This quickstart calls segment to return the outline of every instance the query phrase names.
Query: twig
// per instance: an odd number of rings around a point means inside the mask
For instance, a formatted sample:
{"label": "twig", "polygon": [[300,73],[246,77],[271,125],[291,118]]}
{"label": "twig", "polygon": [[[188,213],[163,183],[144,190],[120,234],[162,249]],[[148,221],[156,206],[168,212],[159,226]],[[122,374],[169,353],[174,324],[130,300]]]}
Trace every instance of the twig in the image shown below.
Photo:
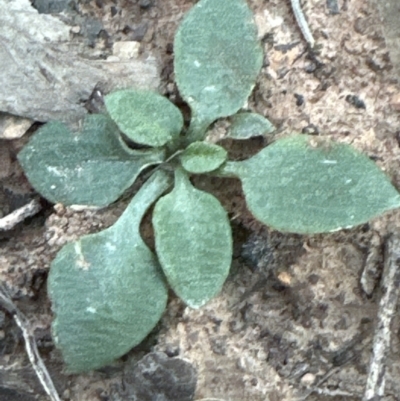
{"label": "twig", "polygon": [[318,394],[327,396],[332,397],[339,397],[337,396],[346,397],[353,397],[357,396],[353,393],[337,389],[333,390],[326,389],[314,388],[314,392]]}
{"label": "twig", "polygon": [[8,215],[0,219],[0,231],[6,231],[11,229],[15,227],[18,223],[22,222],[26,218],[32,216],[39,212],[41,210],[41,206],[38,200],[32,200],[32,201],[20,208],[14,211]]}
{"label": "twig", "polygon": [[291,0],[291,4],[294,15],[298,25],[306,41],[312,49],[314,47],[315,41],[305,17],[300,5],[300,0]]}
{"label": "twig", "polygon": [[383,242],[380,236],[375,233],[370,241],[368,254],[363,271],[361,277],[360,282],[362,290],[368,295],[366,296],[372,296],[372,295],[380,280],[382,273],[382,269],[383,255],[382,248]]}
{"label": "twig", "polygon": [[37,348],[36,342],[28,321],[22,313],[14,304],[6,289],[0,285],[0,305],[13,315],[14,320],[20,329],[21,329],[25,344],[26,351],[28,355],[31,364],[41,384],[51,401],[61,401],[50,376],[42,359],[41,358]]}
{"label": "twig", "polygon": [[362,401],[379,401],[384,394],[385,386],[385,373],[386,369],[385,360],[390,347],[391,333],[390,326],[398,301],[400,289],[400,234],[390,236],[387,242],[384,267],[382,279],[382,286],[383,294],[380,303],[378,312],[376,329],[374,337],[372,354],[365,392]]}

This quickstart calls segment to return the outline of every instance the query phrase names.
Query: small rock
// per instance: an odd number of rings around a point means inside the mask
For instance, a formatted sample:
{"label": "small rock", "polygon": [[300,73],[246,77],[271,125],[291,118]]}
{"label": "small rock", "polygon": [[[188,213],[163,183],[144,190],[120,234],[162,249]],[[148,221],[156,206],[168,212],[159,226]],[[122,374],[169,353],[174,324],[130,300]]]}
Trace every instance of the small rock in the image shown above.
{"label": "small rock", "polygon": [[69,7],[70,0],[34,0],[32,4],[34,8],[36,8],[40,14],[54,14],[63,12],[63,11],[68,9]]}
{"label": "small rock", "polygon": [[142,9],[146,9],[150,8],[153,4],[154,1],[152,0],[139,0],[139,5]]}
{"label": "small rock", "polygon": [[193,399],[197,381],[197,373],[195,368],[188,362],[179,358],[170,358],[165,354],[161,352],[155,352],[148,354],[137,363],[131,372],[125,373],[123,381],[123,389],[117,389],[110,399],[114,401],[120,400],[128,401],[192,401]]}
{"label": "small rock", "polygon": [[291,275],[287,272],[283,271],[277,275],[278,280],[285,286],[290,286],[293,279]]}
{"label": "small rock", "polygon": [[294,96],[296,100],[296,106],[300,107],[301,106],[303,105],[305,100],[304,101],[304,96],[300,94],[295,93]]}
{"label": "small rock", "polygon": [[355,107],[355,108],[360,109],[366,109],[366,105],[365,102],[356,95],[347,95],[345,99],[346,101],[347,102]]}
{"label": "small rock", "polygon": [[76,34],[80,33],[81,29],[81,27],[77,25],[72,27],[71,28],[71,33]]}
{"label": "small rock", "polygon": [[112,17],[113,17],[118,13],[118,9],[114,6],[111,6],[110,10],[111,16]]}
{"label": "small rock", "polygon": [[133,41],[126,41],[124,42],[115,42],[113,46],[113,55],[117,57],[121,60],[127,60],[135,58],[137,58],[139,54],[140,44],[139,42]]}
{"label": "small rock", "polygon": [[[111,62],[102,58],[103,50],[93,49],[92,57],[81,56],[87,52],[80,46],[70,46],[71,26],[50,15],[40,14],[31,5],[30,0],[15,0],[11,1],[0,1],[0,34],[2,45],[0,49],[0,111],[42,122],[56,120],[66,123],[70,126],[77,127],[80,121],[87,113],[85,103],[97,85],[106,93],[118,88],[128,87],[156,89],[159,84],[158,64],[156,59],[150,55],[143,59],[133,59],[128,62]],[[98,35],[104,30],[101,22],[91,18],[77,16],[72,24],[81,26],[80,34],[84,37],[83,44],[93,46],[99,40]]]}
{"label": "small rock", "polygon": [[309,386],[315,383],[316,377],[314,374],[310,373],[306,373],[301,379],[301,383],[306,386]]}
{"label": "small rock", "polygon": [[34,122],[32,120],[15,116],[5,113],[0,113],[0,139],[8,139],[12,140],[13,139],[21,138],[31,126]]}

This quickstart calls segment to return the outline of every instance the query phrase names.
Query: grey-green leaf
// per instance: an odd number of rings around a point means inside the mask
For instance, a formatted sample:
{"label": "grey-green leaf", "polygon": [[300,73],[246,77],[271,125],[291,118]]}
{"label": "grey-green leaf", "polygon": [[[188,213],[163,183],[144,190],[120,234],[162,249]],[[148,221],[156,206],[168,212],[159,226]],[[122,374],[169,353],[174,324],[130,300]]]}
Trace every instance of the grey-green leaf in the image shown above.
{"label": "grey-green leaf", "polygon": [[75,242],[65,245],[59,252],[52,264],[48,281],[48,288],[55,317],[52,328],[56,345],[61,351],[69,372],[79,372],[99,368],[111,362],[125,353],[142,341],[158,322],[165,308],[167,299],[167,289],[157,259],[144,243],[139,234],[139,224],[146,210],[170,185],[170,179],[161,172],[157,172],[140,190],[117,222],[111,227],[99,233],[85,236]]}
{"label": "grey-green leaf", "polygon": [[29,180],[36,190],[53,203],[59,202],[68,205],[74,204],[96,206],[103,207],[118,199],[125,190],[130,187],[143,168],[164,161],[164,154],[161,150],[137,151],[129,150],[120,139],[118,128],[108,117],[101,115],[89,115],[84,122],[81,133],[71,133],[66,126],[59,122],[51,122],[43,126],[31,139],[19,154],[18,158]]}
{"label": "grey-green leaf", "polygon": [[277,141],[246,161],[227,163],[223,168],[225,174],[235,174],[241,179],[248,207],[258,220],[278,230],[300,233],[321,233],[352,227],[366,222],[370,219],[391,209],[400,207],[400,195],[383,172],[367,157],[346,144],[340,144],[306,135],[296,135]]}
{"label": "grey-green leaf", "polygon": [[194,142],[187,147],[180,157],[181,163],[185,170],[191,173],[198,174],[210,172],[216,169],[226,161],[227,157],[227,151],[220,146],[212,143],[204,142]]}
{"label": "grey-green leaf", "polygon": [[135,142],[141,144],[155,147],[162,146],[178,137],[183,127],[183,118],[181,113],[177,107],[166,98],[154,92],[133,90],[120,90],[105,96],[105,103],[107,110],[122,132]]}
{"label": "grey-green leaf", "polygon": [[276,129],[271,122],[260,114],[249,112],[243,112],[237,114],[232,117],[231,121],[231,125],[227,136],[234,139],[243,140],[251,138],[257,136],[261,136],[266,134],[270,134]]}
{"label": "grey-green leaf", "polygon": [[157,255],[169,283],[177,295],[190,307],[197,308],[203,305],[219,292],[228,274],[232,256],[232,238],[230,224],[226,213],[217,199],[213,196],[193,187],[183,170],[177,170],[175,186],[172,192],[164,196],[157,202],[153,214],[153,222]]}
{"label": "grey-green leaf", "polygon": [[[218,1],[214,0],[200,0],[189,12],[185,17],[179,28],[175,37],[174,47],[175,57],[174,61],[176,81],[181,94],[192,109],[192,130],[198,130],[202,135],[210,123],[218,118],[234,114],[242,107],[250,94],[262,65],[263,54],[262,49],[257,39],[257,30],[253,20],[252,13],[245,0]],[[198,140],[203,138],[197,134]]]}

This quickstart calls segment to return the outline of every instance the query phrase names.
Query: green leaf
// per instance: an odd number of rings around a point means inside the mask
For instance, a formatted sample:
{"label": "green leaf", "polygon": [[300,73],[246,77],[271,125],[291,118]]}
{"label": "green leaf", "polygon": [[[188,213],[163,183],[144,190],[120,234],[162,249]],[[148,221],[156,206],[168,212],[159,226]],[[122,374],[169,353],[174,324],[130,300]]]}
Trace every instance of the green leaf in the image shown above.
{"label": "green leaf", "polygon": [[160,171],[151,177],[138,192],[118,221],[111,227],[99,233],[85,236],[75,242],[65,245],[59,252],[52,264],[48,280],[48,289],[55,317],[52,328],[56,344],[61,350],[64,359],[70,372],[79,372],[99,368],[113,361],[141,342],[158,322],[165,308],[167,299],[167,289],[157,259],[144,243],[139,234],[139,224],[146,210],[170,185],[170,178]]}
{"label": "green leaf", "polygon": [[279,140],[248,160],[228,163],[222,168],[224,175],[235,174],[241,179],[248,207],[258,220],[278,230],[300,233],[317,233],[328,232],[359,225],[386,211],[400,206],[400,195],[383,172],[367,157],[346,144],[340,144],[306,135],[297,135]]}
{"label": "green leaf", "polygon": [[59,122],[51,122],[43,126],[32,138],[19,154],[18,157],[27,177],[36,190],[53,203],[61,202],[66,205],[75,204],[97,206],[105,206],[118,199],[125,190],[132,185],[139,173],[147,166],[162,162],[165,154],[160,150],[140,151],[135,151],[128,149],[119,137],[118,129],[108,117],[100,115],[89,115],[84,122],[81,133],[71,133],[66,126]]}
{"label": "green leaf", "polygon": [[235,139],[242,140],[248,139],[256,136],[260,136],[272,133],[275,129],[271,122],[260,114],[248,112],[245,112],[236,114],[232,117],[232,121],[230,129],[228,133],[228,137]]}
{"label": "green leaf", "polygon": [[178,137],[183,127],[183,118],[181,113],[177,107],[166,98],[156,93],[144,91],[130,90],[117,91],[105,96],[105,105],[111,117],[117,124],[121,131],[136,143],[155,147],[162,146]]}
{"label": "green leaf", "polygon": [[183,170],[176,170],[175,186],[172,192],[164,196],[157,202],[153,214],[153,222],[157,255],[169,283],[178,296],[190,307],[197,308],[205,304],[220,291],[229,271],[232,255],[232,238],[230,224],[226,213],[216,198],[193,187]]}
{"label": "green leaf", "polygon": [[218,118],[234,114],[242,107],[250,94],[262,65],[263,51],[257,39],[257,31],[251,11],[244,0],[217,1],[213,0],[200,0],[186,15],[177,32],[174,44],[176,82],[182,96],[192,109],[192,123],[191,134],[196,140],[201,139],[208,125]]}
{"label": "green leaf", "polygon": [[225,162],[227,158],[227,153],[225,149],[220,146],[206,142],[194,142],[187,147],[180,157],[182,165],[186,171],[197,174],[209,172],[215,170]]}

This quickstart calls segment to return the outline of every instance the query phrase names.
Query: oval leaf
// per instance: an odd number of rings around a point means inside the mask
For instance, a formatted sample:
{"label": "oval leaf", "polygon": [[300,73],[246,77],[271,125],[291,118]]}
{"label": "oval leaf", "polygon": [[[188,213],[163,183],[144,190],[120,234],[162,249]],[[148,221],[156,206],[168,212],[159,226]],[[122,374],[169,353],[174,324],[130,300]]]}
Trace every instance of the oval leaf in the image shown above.
{"label": "oval leaf", "polygon": [[121,90],[105,96],[105,105],[111,117],[117,124],[121,131],[136,143],[155,147],[164,145],[180,135],[183,125],[183,118],[181,113],[177,107],[166,98],[156,93],[150,92],[130,90]]}
{"label": "oval leaf", "polygon": [[216,198],[193,187],[183,171],[177,170],[175,186],[172,192],[164,196],[157,202],[153,214],[153,222],[155,233],[156,250],[162,267],[170,285],[176,293],[190,307],[197,308],[203,305],[219,292],[228,274],[232,256],[232,238],[230,225],[225,211]]}
{"label": "oval leaf", "polygon": [[31,139],[19,154],[18,158],[28,179],[37,191],[53,203],[88,205],[101,207],[110,204],[120,197],[125,190],[130,187],[143,168],[163,161],[165,155],[160,150],[140,151],[134,151],[127,148],[120,139],[118,128],[109,118],[101,115],[89,115],[84,122],[82,133],[71,133],[66,126],[59,122],[51,122],[43,126]]}
{"label": "oval leaf", "polygon": [[275,129],[271,122],[260,114],[248,112],[242,112],[244,113],[239,113],[233,116],[231,126],[227,136],[234,139],[243,140],[248,139],[254,137],[272,133]]}
{"label": "oval leaf", "polygon": [[182,165],[186,171],[197,174],[209,172],[215,170],[225,162],[227,158],[227,151],[220,146],[211,143],[203,142],[194,142],[187,147],[180,157]]}
{"label": "oval leaf", "polygon": [[99,368],[124,354],[144,339],[157,323],[165,309],[167,298],[167,289],[157,259],[144,243],[139,234],[139,225],[142,217],[152,202],[168,188],[170,182],[164,173],[159,172],[140,189],[118,221],[111,227],[99,233],[82,237],[78,241],[65,245],[59,252],[52,264],[48,281],[48,288],[55,317],[52,328],[56,344],[61,350],[64,359],[70,372],[78,372]]}
{"label": "oval leaf", "polygon": [[179,28],[175,37],[174,48],[175,57],[174,62],[176,82],[182,96],[192,109],[193,119],[192,126],[204,132],[208,125],[217,118],[231,115],[237,112],[244,104],[251,92],[262,65],[263,54],[262,49],[257,39],[257,30],[250,10],[244,0],[217,1],[213,0],[200,0],[189,12],[185,17]]}
{"label": "oval leaf", "polygon": [[386,176],[369,158],[347,145],[330,142],[326,140],[304,135],[298,135],[281,139],[246,161],[229,163],[223,168],[228,172],[234,173],[241,179],[248,207],[258,220],[278,230],[300,233],[323,233],[351,227],[361,224],[386,211],[400,206],[400,195]]}

